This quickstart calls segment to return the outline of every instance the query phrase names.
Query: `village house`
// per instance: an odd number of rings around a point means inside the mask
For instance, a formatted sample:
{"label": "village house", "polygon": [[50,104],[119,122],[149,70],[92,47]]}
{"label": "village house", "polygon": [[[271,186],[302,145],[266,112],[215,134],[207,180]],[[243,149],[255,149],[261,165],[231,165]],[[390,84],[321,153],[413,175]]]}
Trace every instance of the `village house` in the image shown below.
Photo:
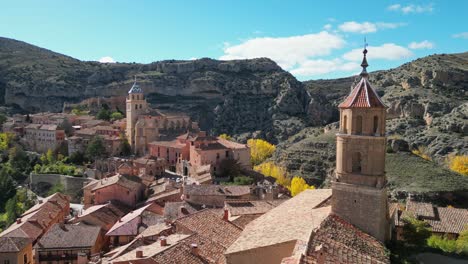
{"label": "village house", "polygon": [[87,260],[94,255],[98,254],[106,247],[103,232],[99,226],[91,226],[83,224],[73,225],[55,224],[38,242],[35,246],[36,254],[36,263],[41,264],[56,263],[63,264],[67,263],[74,264],[78,264],[80,258],[85,258],[85,262],[80,263],[87,263]]}
{"label": "village house", "polygon": [[226,200],[234,199],[237,200],[249,200],[254,199],[252,192],[253,188],[250,186],[209,185],[208,185],[183,185],[183,200],[194,204],[203,205],[211,207],[223,207]]}
{"label": "village house", "polygon": [[32,242],[29,238],[21,237],[0,237],[0,263],[5,264],[32,264],[33,262],[32,246]]}
{"label": "village house", "polygon": [[158,205],[153,203],[146,205],[127,214],[118,220],[111,228],[106,234],[106,237],[110,237],[111,245],[116,246],[120,246],[128,243],[134,239],[137,235],[141,233],[147,228],[152,225],[155,225],[160,223],[164,223],[163,208]]}
{"label": "village house", "polygon": [[58,128],[58,126],[54,124],[40,125],[42,124],[30,124],[25,127],[25,132],[23,140],[30,150],[35,151],[40,153],[44,153],[49,150],[55,150],[61,146],[65,139],[65,134],[64,130]]}
{"label": "village house", "polygon": [[418,202],[408,199],[407,201],[405,210],[401,211],[399,210],[398,214],[395,214],[395,225],[396,239],[403,240],[403,229],[404,223],[402,220],[406,217],[410,217],[427,222],[433,234],[443,236],[449,239],[457,239],[459,235],[468,225],[468,209],[455,208],[449,207],[439,207],[429,203]]}
{"label": "village house", "polygon": [[77,215],[73,218],[67,222],[71,224],[83,223],[89,225],[100,226],[102,230],[107,232],[114,224],[131,210],[130,208],[117,202],[110,202],[99,205],[92,206],[82,211]]}
{"label": "village house", "polygon": [[10,226],[1,233],[0,232],[0,237],[21,237],[30,239],[33,244],[53,225],[57,223],[61,223],[65,221],[66,217],[68,217],[70,213],[70,203],[69,197],[60,193],[56,193],[48,197],[40,200],[39,200],[37,204],[32,207],[25,212]]}
{"label": "village house", "polygon": [[112,157],[105,159],[95,161],[95,167],[100,173],[104,175],[112,174],[120,174],[125,175],[136,176],[140,177],[145,185],[149,185],[154,182],[155,179],[162,176],[164,172],[166,163],[164,159],[149,157],[142,157],[134,159]]}
{"label": "village house", "polygon": [[83,200],[85,209],[91,206],[102,204],[112,201],[117,201],[132,208],[135,208],[136,204],[141,201],[144,195],[145,187],[140,178],[133,176],[128,176],[117,174],[117,175],[97,180],[93,180],[83,188],[83,192],[84,196]]}
{"label": "village house", "polygon": [[[111,156],[122,155],[122,148],[121,150],[122,138],[118,135],[113,128],[101,126],[91,127],[82,129],[75,131],[73,136],[67,138],[68,150],[68,155],[78,152],[85,153],[88,145],[94,137],[98,136],[102,138],[106,149],[106,153]],[[108,128],[111,130],[104,129],[102,128]]]}

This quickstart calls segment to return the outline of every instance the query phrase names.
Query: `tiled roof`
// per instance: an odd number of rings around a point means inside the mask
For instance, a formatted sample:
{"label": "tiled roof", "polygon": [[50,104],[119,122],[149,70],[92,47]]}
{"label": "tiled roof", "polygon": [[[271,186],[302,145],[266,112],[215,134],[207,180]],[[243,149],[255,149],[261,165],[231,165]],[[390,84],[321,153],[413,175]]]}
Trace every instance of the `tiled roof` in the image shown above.
{"label": "tiled roof", "polygon": [[0,234],[0,236],[17,237],[24,237],[29,238],[34,241],[42,235],[44,231],[50,226],[52,222],[59,214],[63,213],[68,214],[68,212],[63,212],[69,205],[68,197],[60,193],[56,193],[46,198],[42,199],[42,202],[35,205],[20,216],[20,222],[16,222],[16,221]]}
{"label": "tiled roof", "polygon": [[229,222],[224,220],[221,215],[215,212],[210,209],[206,209],[178,219],[177,219],[175,223],[176,229],[179,230],[180,228],[187,229],[221,245],[226,248],[230,246],[239,236],[242,230],[240,228]]}
{"label": "tiled roof", "polygon": [[141,237],[145,237],[156,236],[163,232],[164,232],[169,230],[173,228],[169,225],[165,223],[160,223],[153,225],[147,227],[140,235]]}
{"label": "tiled roof", "polygon": [[136,181],[129,177],[122,175],[118,174],[107,178],[104,178],[100,180],[96,180],[91,183],[95,183],[95,185],[92,189],[93,191],[106,187],[116,184],[117,184],[130,190],[136,190],[142,186],[142,183]]}
{"label": "tiled roof", "polygon": [[307,264],[316,263],[321,253],[325,264],[344,263],[367,263],[371,264],[390,263],[389,258],[386,253],[385,247],[373,237],[365,233],[339,217],[335,215],[330,215],[323,221],[318,230],[312,233],[308,245],[305,257],[302,258],[300,264]]}
{"label": "tiled roof", "polygon": [[181,144],[178,140],[174,140],[172,141],[154,141],[149,143],[150,145],[159,146],[174,148],[176,148],[180,149],[185,147],[186,145],[182,143]]}
{"label": "tiled roof", "polygon": [[197,212],[200,208],[187,202],[183,201],[181,202],[166,202],[165,204],[164,211],[164,215],[165,219],[169,221],[173,221],[180,217]]}
{"label": "tiled roof", "polygon": [[468,224],[468,209],[453,208],[445,207],[438,207],[433,205],[429,203],[423,203],[411,201],[407,201],[407,210],[403,212],[401,218],[410,215],[426,222],[430,225],[433,232],[452,233],[459,234]]}
{"label": "tiled roof", "polygon": [[229,200],[225,202],[226,208],[228,209],[231,216],[234,216],[250,214],[262,214],[267,212],[277,206],[279,204],[270,203],[270,201],[264,200]]}
{"label": "tiled roof", "polygon": [[332,193],[330,189],[318,189],[316,190],[307,190],[277,206],[253,221],[245,227],[240,236],[227,250],[226,254],[250,250],[257,248],[273,246],[282,243],[300,240],[304,242],[308,240],[313,229],[318,227],[326,217],[330,214],[331,207],[323,207],[314,209],[330,198]]}
{"label": "tiled roof", "polygon": [[218,137],[217,139],[219,143],[226,147],[226,148],[233,149],[247,149],[248,147],[247,145],[243,144],[228,140]]}
{"label": "tiled roof", "polygon": [[28,244],[31,244],[31,240],[27,238],[21,237],[0,237],[0,253],[18,252],[25,248]]}
{"label": "tiled roof", "polygon": [[250,194],[251,188],[250,186],[233,186],[213,185],[184,185],[184,194],[189,195],[209,195],[232,196],[240,196]]}
{"label": "tiled roof", "polygon": [[[116,252],[110,259],[114,263],[133,263],[134,260],[143,259],[148,259],[163,251],[167,250],[176,245],[182,240],[187,238],[190,235],[182,234],[174,234],[167,237],[166,236],[167,246],[161,246],[159,241],[149,244],[145,243],[144,240],[138,238],[132,241],[130,245],[126,245]],[[136,251],[142,251],[143,257],[138,259],[136,256]]]}
{"label": "tiled roof", "polygon": [[362,78],[358,84],[356,85],[348,96],[339,106],[341,108],[387,108],[383,103],[380,98],[371,86],[367,78]]}
{"label": "tiled roof", "polygon": [[[149,204],[129,213],[116,222],[112,227],[106,234],[106,236],[120,236],[125,235],[129,236],[138,234],[138,229],[141,224],[146,224],[143,218],[145,218],[144,213],[152,204]],[[150,214],[147,218],[158,218],[161,220],[158,222],[163,222],[163,216],[157,216],[151,212],[146,212]]]}
{"label": "tiled roof", "polygon": [[106,203],[106,204],[91,206],[85,210],[79,215],[70,220],[70,223],[75,223],[84,222],[89,224],[96,225],[100,226],[102,229],[107,230],[111,228],[120,218],[130,211],[128,207],[119,204],[119,205],[111,203]]}
{"label": "tiled roof", "polygon": [[229,218],[231,222],[240,228],[243,229],[251,222],[261,216],[263,214],[244,214],[246,215],[242,215],[234,217],[234,219]]}
{"label": "tiled roof", "polygon": [[83,225],[69,225],[55,224],[48,231],[38,242],[35,246],[39,249],[53,249],[58,248],[62,249],[75,248],[89,248],[94,246],[99,235],[101,231],[101,228],[97,226]]}
{"label": "tiled roof", "polygon": [[[158,264],[169,264],[178,263],[191,264],[224,263],[224,255],[223,255],[225,248],[221,245],[199,234],[195,234],[181,241],[174,246],[155,255],[151,258]],[[192,253],[192,245],[197,245],[198,251],[197,255]]]}
{"label": "tiled roof", "polygon": [[220,143],[217,142],[215,143],[202,144],[196,149],[205,150],[221,150],[226,149],[228,148]]}

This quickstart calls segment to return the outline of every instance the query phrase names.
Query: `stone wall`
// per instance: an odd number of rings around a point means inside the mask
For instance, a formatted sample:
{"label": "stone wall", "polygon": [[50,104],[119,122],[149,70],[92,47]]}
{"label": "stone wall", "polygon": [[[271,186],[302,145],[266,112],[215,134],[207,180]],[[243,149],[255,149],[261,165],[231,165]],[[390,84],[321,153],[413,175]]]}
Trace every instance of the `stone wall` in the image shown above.
{"label": "stone wall", "polygon": [[38,174],[30,173],[29,180],[30,186],[33,191],[40,191],[41,187],[52,186],[60,183],[64,188],[63,192],[71,197],[71,202],[80,202],[82,194],[82,187],[92,179],[81,177],[76,177],[64,175],[56,174]]}

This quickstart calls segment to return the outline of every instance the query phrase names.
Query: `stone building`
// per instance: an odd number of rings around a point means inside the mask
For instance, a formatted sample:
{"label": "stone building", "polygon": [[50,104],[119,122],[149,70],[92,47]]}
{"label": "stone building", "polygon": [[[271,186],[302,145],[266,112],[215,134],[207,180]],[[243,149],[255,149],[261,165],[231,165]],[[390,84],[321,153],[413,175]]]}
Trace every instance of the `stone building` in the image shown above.
{"label": "stone building", "polygon": [[32,244],[30,239],[22,237],[0,237],[0,263],[5,264],[30,264],[33,262],[32,251]]}
{"label": "stone building", "polygon": [[65,134],[64,130],[58,128],[58,126],[53,124],[47,124],[43,125],[39,124],[30,124],[25,127],[25,135],[23,139],[27,145],[29,149],[41,153],[45,153],[50,149],[54,151],[56,149],[64,142],[65,138]]}
{"label": "stone building", "polygon": [[127,123],[126,130],[126,136],[135,154],[139,155],[143,155],[147,153],[147,144],[154,141],[173,135],[178,135],[192,128],[197,129],[196,124],[191,122],[190,117],[183,114],[167,114],[149,108],[142,90],[136,81],[129,91],[126,100],[126,119]]}
{"label": "stone building", "polygon": [[348,96],[339,106],[340,114],[340,130],[337,136],[336,178],[332,184],[333,193],[332,200],[332,212],[381,241],[385,241],[389,234],[388,204],[385,171],[386,138],[385,133],[386,107],[368,81],[367,64],[366,56],[367,50],[363,50],[364,56],[362,64],[363,70],[361,74],[361,79]]}

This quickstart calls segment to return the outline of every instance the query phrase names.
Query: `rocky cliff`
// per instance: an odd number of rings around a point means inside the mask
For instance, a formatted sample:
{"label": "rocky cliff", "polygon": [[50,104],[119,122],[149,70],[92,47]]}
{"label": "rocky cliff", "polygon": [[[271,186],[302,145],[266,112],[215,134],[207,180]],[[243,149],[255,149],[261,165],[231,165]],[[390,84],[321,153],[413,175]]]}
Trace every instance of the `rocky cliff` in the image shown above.
{"label": "rocky cliff", "polygon": [[304,85],[269,59],[264,58],[251,60],[221,61],[206,59],[183,61],[164,61],[147,64],[125,63],[107,64],[81,61],[15,40],[0,38],[0,102],[28,112],[49,111],[61,111],[64,103],[77,103],[87,98],[120,96],[126,94],[135,76],[154,107],[174,111],[184,111],[201,124],[202,129],[211,130],[214,134],[225,133],[240,135],[245,138],[255,135],[277,142],[284,139],[302,129],[307,125],[320,123],[319,119],[310,119],[308,113],[311,99]]}

